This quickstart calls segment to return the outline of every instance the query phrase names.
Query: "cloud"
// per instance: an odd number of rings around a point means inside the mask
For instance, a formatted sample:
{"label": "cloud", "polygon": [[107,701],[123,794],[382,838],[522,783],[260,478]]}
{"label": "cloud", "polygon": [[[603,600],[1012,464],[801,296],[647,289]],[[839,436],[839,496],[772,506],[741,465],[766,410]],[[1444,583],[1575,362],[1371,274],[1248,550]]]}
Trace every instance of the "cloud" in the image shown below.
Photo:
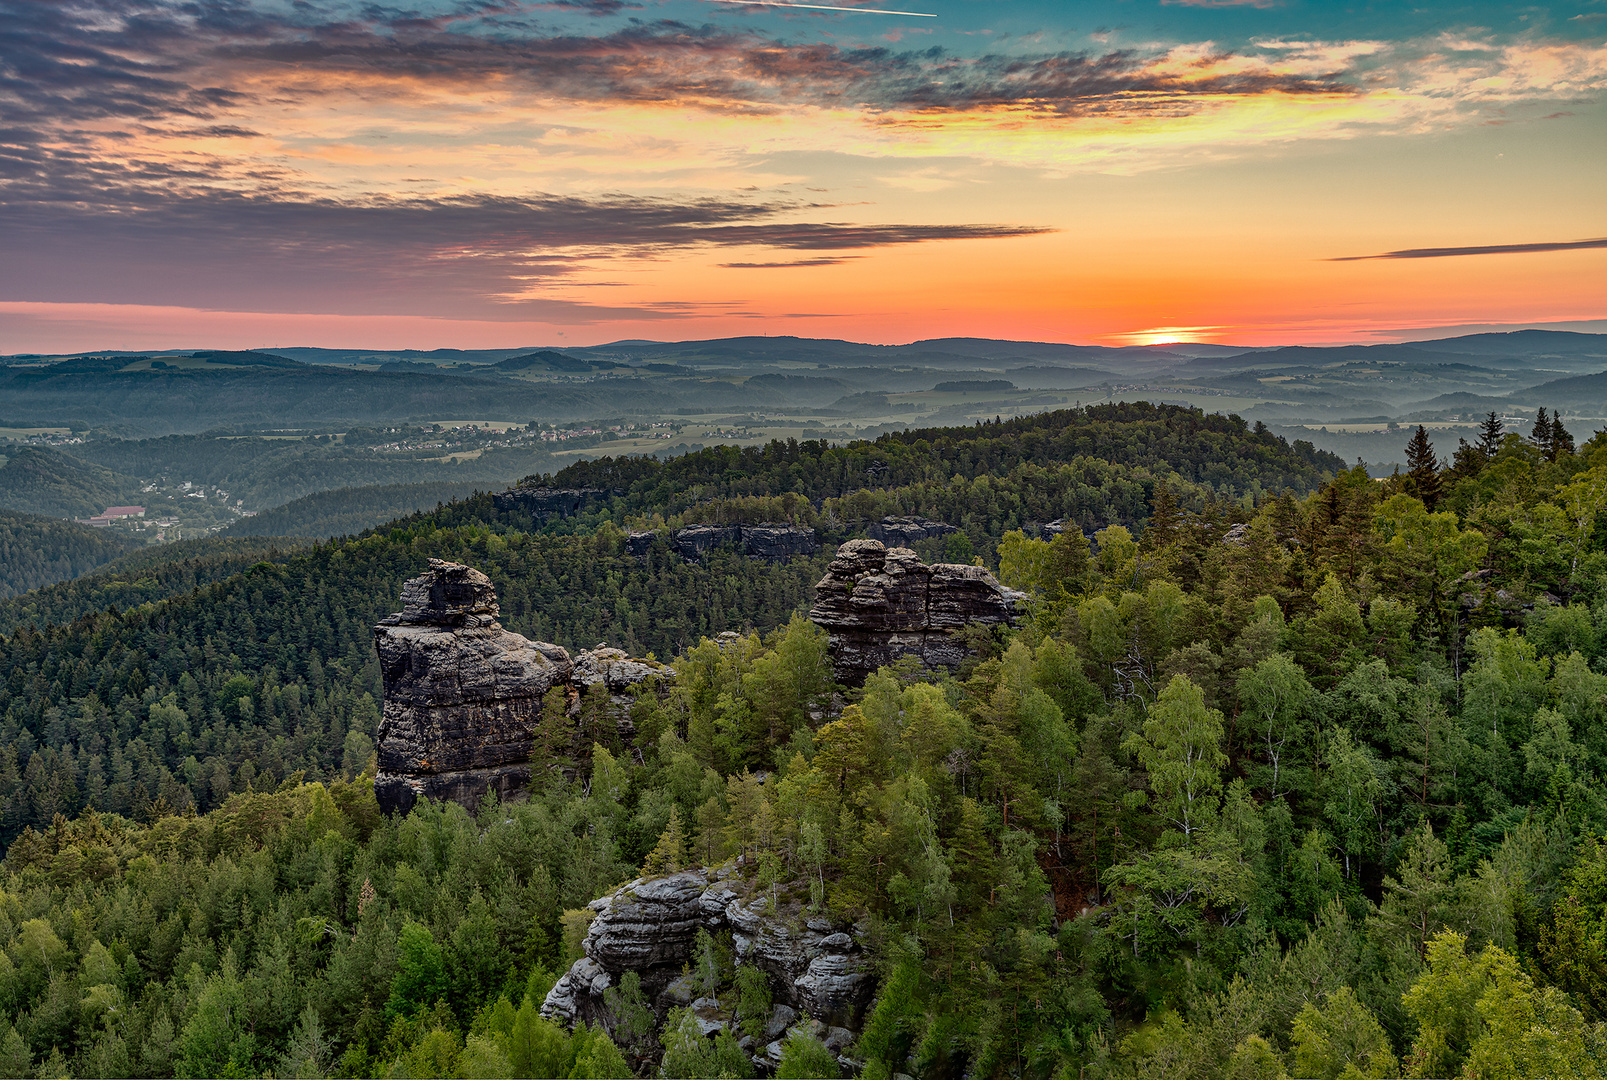
{"label": "cloud", "polygon": [[[1607,48],[1588,43],[1443,34],[1406,42],[1269,40],[1226,49],[1211,42],[1084,50],[959,53],[947,49],[849,45],[833,40],[781,40],[757,24],[620,18],[614,0],[436,2],[436,14],[329,0],[278,6],[235,0],[84,0],[71,4],[0,0],[0,114],[13,134],[6,148],[44,168],[70,168],[74,152],[91,160],[139,155],[138,165],[195,166],[185,139],[233,138],[233,160],[208,162],[237,186],[347,185],[361,171],[365,182],[410,147],[445,161],[478,135],[510,176],[553,161],[615,177],[664,170],[663,161],[703,153],[701,167],[723,168],[743,156],[781,150],[842,151],[870,156],[965,156],[1055,170],[1146,168],[1293,140],[1435,130],[1514,103],[1586,100],[1607,87]],[[552,147],[540,135],[547,127],[597,131],[584,146]],[[425,162],[395,176],[449,167]],[[737,124],[773,125],[755,137]]]}
{"label": "cloud", "polygon": [[194,306],[239,310],[422,314],[472,313],[481,318],[504,317],[505,309],[552,301],[542,290],[564,284],[613,258],[658,258],[697,250],[743,248],[833,253],[948,240],[1008,238],[1050,231],[1023,225],[858,223],[794,220],[807,209],[788,202],[709,198],[674,200],[621,195],[586,198],[574,196],[334,199],[201,190],[170,196],[138,184],[122,189],[91,172],[70,190],[40,190],[32,201],[18,201],[16,185],[0,219],[0,248],[28,255],[0,261],[0,292],[9,299]]}
{"label": "cloud", "polygon": [[1494,254],[1534,253],[1607,248],[1607,237],[1563,242],[1547,242],[1432,248],[1407,249],[1372,255],[1340,257],[1333,258],[1326,261],[1353,261],[1434,258]]}
{"label": "cloud", "polygon": [[495,79],[548,98],[601,102],[669,102],[776,109],[808,102],[823,106],[971,111],[1010,103],[1069,115],[1083,110],[1145,112],[1153,94],[1211,97],[1227,94],[1349,92],[1355,88],[1332,77],[1288,74],[1264,63],[1227,72],[1207,65],[1170,71],[1152,54],[1135,51],[961,56],[939,49],[852,48],[823,42],[786,43],[755,32],[669,21],[639,22],[604,34],[563,33],[512,15],[539,7],[614,13],[615,0],[560,0],[538,5],[501,5],[508,17],[491,19],[484,4],[451,18],[365,8],[361,17],[339,17],[332,5],[298,4],[286,15],[234,0],[200,0],[180,6],[109,0],[75,6],[0,0],[0,10],[13,25],[0,35],[0,50],[20,60],[4,88],[12,122],[208,116],[246,100],[247,74],[275,79],[293,96],[330,93],[329,80],[397,79],[438,86]]}
{"label": "cloud", "polygon": [[734,262],[717,264],[722,268],[733,269],[764,269],[827,266],[837,265],[860,257],[858,256],[847,256],[843,257],[826,257],[779,262]]}

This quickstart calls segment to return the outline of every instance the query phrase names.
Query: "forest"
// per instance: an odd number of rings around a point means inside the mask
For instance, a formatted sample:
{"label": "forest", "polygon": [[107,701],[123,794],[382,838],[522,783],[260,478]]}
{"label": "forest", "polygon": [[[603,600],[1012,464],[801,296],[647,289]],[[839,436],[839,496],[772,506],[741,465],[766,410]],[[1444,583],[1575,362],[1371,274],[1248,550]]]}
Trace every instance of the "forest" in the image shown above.
{"label": "forest", "polygon": [[355,534],[430,507],[468,497],[490,486],[486,483],[434,482],[346,487],[313,493],[239,521],[224,531],[224,535],[262,537],[297,537],[323,539]]}
{"label": "forest", "polygon": [[[1442,460],[1420,430],[1405,451],[1409,469],[1383,481],[1236,421],[1173,407],[1130,406],[893,437],[860,446],[713,450],[662,464],[605,461],[554,478],[620,492],[606,509],[539,528],[473,497],[356,537],[231,565],[206,555],[182,574],[141,566],[109,577],[139,591],[124,605],[80,582],[10,601],[0,657],[5,858],[0,881],[0,1074],[22,1076],[752,1076],[731,1036],[702,1040],[673,1014],[657,1032],[622,985],[612,1028],[560,1029],[537,1014],[544,993],[577,956],[589,901],[639,874],[737,859],[745,874],[867,928],[880,985],[848,1058],[862,1077],[1502,1077],[1603,1075],[1607,1035],[1607,433],[1580,442],[1544,412],[1525,438],[1490,422]],[[472,564],[492,576],[510,629],[573,647],[603,640],[673,660],[674,688],[636,702],[634,746],[607,739],[554,755],[530,799],[469,814],[449,803],[386,819],[374,803],[371,770],[379,685],[368,630],[428,555]],[[829,554],[772,565],[722,550],[695,564],[658,545],[641,561],[624,554],[623,527],[787,507],[833,538],[879,512],[943,513],[999,579],[1033,598],[1019,628],[968,635],[975,657],[954,673],[887,667],[852,692],[833,685],[824,635],[800,615]],[[742,1013],[759,990],[729,950],[711,942],[698,968]],[[777,1077],[837,1075],[839,1060],[803,1033],[788,1039]],[[1052,536],[1034,527],[1055,517],[1090,522]]]}
{"label": "forest", "polygon": [[0,509],[0,600],[24,593],[43,585],[74,578],[112,561],[135,547],[134,541],[75,523]]}
{"label": "forest", "polygon": [[[1234,416],[1206,413],[1202,410],[1137,402],[1063,410],[977,423],[974,427],[906,429],[836,447],[823,441],[774,442],[758,447],[715,447],[662,462],[646,457],[602,458],[574,463],[553,475],[527,477],[523,484],[598,489],[620,494],[612,506],[629,513],[673,514],[715,499],[793,497],[798,505],[883,490],[946,485],[954,478],[989,478],[1008,493],[1014,486],[1004,478],[1027,466],[1074,465],[1161,469],[1186,481],[1208,485],[1219,494],[1248,495],[1287,488],[1309,490],[1324,473],[1345,467],[1343,460],[1299,440],[1292,444]],[[1093,487],[1108,487],[1110,476],[1090,477]]]}

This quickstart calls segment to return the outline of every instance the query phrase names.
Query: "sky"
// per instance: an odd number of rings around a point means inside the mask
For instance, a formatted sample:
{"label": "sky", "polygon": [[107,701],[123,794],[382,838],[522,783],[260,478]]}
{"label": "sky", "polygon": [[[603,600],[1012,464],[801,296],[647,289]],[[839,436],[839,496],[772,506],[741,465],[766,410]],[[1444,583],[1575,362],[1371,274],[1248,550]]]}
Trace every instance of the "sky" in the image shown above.
{"label": "sky", "polygon": [[1253,344],[1381,341],[1497,326],[1607,327],[1607,0],[1559,4],[1282,0],[839,0],[843,11],[707,0],[0,0],[0,353],[207,347],[490,348],[781,334],[891,343],[958,335],[1119,345],[1184,340]]}

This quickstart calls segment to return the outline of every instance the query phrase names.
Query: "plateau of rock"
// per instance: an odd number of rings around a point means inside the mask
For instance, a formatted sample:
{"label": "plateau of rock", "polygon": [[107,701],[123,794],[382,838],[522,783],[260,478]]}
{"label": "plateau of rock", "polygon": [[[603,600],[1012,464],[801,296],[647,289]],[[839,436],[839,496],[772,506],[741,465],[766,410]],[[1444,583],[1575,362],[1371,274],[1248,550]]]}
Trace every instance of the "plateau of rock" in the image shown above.
{"label": "plateau of rock", "polygon": [[816,602],[808,617],[828,632],[836,679],[848,685],[861,685],[871,672],[904,656],[915,656],[928,667],[957,667],[970,654],[954,632],[971,623],[990,625],[1014,623],[1025,595],[1001,586],[985,568],[970,565],[922,563],[913,551],[868,538],[844,542],[816,589]]}

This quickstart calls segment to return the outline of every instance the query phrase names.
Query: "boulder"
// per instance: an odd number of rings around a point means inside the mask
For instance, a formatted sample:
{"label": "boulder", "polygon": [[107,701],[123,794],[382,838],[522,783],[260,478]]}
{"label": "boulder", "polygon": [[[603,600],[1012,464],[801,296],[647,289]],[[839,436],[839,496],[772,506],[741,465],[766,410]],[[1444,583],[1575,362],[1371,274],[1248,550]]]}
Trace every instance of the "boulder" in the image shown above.
{"label": "boulder", "polygon": [[1002,587],[984,568],[957,564],[923,565],[912,550],[888,547],[878,540],[864,539],[845,542],[816,588],[816,602],[808,617],[827,631],[837,680],[859,686],[871,672],[906,655],[917,656],[926,666],[954,668],[969,655],[954,633],[968,624],[1013,624],[1025,595]]}

